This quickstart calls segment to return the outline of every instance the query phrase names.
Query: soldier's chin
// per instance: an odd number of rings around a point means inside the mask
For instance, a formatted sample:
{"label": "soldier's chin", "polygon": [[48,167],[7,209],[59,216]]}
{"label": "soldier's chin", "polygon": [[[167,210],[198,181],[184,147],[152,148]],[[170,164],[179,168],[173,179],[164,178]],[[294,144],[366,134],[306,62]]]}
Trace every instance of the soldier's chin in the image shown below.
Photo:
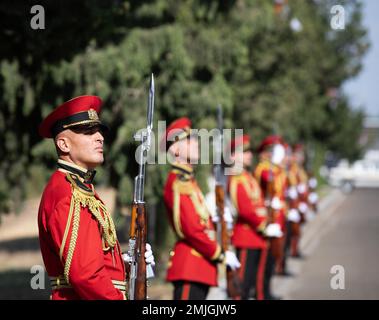
{"label": "soldier's chin", "polygon": [[94,168],[101,165],[104,161],[104,157],[102,155],[97,157],[93,159],[92,158],[89,162],[88,160],[87,166],[90,168]]}
{"label": "soldier's chin", "polygon": [[193,165],[195,165],[199,163],[199,157],[195,157],[191,156],[192,157],[187,157],[187,163]]}

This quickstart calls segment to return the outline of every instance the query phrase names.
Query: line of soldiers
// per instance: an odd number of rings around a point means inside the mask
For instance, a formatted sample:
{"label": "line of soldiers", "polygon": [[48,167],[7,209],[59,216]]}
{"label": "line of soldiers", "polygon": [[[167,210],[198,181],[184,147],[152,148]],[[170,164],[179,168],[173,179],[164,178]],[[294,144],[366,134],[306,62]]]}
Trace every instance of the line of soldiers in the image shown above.
{"label": "line of soldiers", "polygon": [[[217,266],[221,263],[238,272],[241,285],[240,299],[278,299],[271,293],[270,285],[272,274],[289,275],[286,265],[287,256],[301,257],[298,246],[301,226],[306,220],[310,207],[316,211],[317,197],[315,190],[317,183],[316,178],[309,179],[303,167],[304,161],[304,151],[302,145],[298,144],[292,147],[284,142],[282,138],[276,135],[269,136],[263,140],[258,149],[259,163],[252,173],[253,154],[249,136],[245,135],[232,140],[228,150],[236,170],[228,177],[226,188],[230,205],[224,213],[224,218],[229,224],[235,222],[231,234],[232,243],[236,250],[237,258],[231,249],[222,253],[215,231],[215,224],[218,220],[215,210],[215,196],[211,193],[204,197],[199,188],[194,177],[192,164],[198,160],[198,145],[197,138],[191,135],[191,121],[187,118],[182,118],[175,121],[168,127],[165,138],[169,143],[166,150],[175,159],[164,189],[164,198],[170,223],[178,239],[171,253],[166,279],[174,284],[174,299],[205,299],[211,286],[217,286]],[[237,170],[243,166],[242,172]]]}
{"label": "line of soldiers", "polygon": [[[232,232],[232,242],[236,250],[223,251],[218,241],[215,225],[216,219],[195,179],[192,164],[199,159],[198,140],[191,130],[191,121],[187,118],[180,118],[172,123],[167,129],[161,145],[172,160],[172,169],[169,174],[164,189],[164,198],[170,223],[178,239],[171,254],[166,279],[174,284],[174,299],[205,299],[211,286],[218,286],[218,264],[224,264],[232,270],[237,270],[243,287],[240,299],[247,299],[252,295],[257,299],[273,299],[270,289],[270,280],[274,272],[286,274],[286,259],[289,253],[293,256],[299,256],[298,245],[300,234],[300,226],[305,220],[309,205],[316,206],[317,200],[315,179],[308,179],[302,167],[304,160],[302,146],[297,146],[292,150],[278,135],[265,138],[258,149],[260,161],[253,175],[251,169],[253,155],[248,136],[239,137],[230,144],[229,151],[236,167],[243,166],[244,170],[229,176],[226,189],[231,205],[225,212],[225,220],[232,224],[236,219]],[[96,192],[93,183],[95,168],[103,163],[104,134],[108,129],[99,118],[102,103],[100,98],[95,96],[81,96],[66,102],[58,107],[44,119],[39,128],[40,135],[45,138],[52,138],[58,155],[57,169],[52,175],[42,195],[38,216],[39,237],[42,256],[51,282],[52,292],[51,298],[61,300],[84,299],[126,299],[127,284],[126,275],[130,258],[127,253],[122,253],[112,218],[104,203]],[[145,259],[147,264],[154,265],[155,261],[151,247],[147,244]],[[231,217],[234,209],[236,218]]]}

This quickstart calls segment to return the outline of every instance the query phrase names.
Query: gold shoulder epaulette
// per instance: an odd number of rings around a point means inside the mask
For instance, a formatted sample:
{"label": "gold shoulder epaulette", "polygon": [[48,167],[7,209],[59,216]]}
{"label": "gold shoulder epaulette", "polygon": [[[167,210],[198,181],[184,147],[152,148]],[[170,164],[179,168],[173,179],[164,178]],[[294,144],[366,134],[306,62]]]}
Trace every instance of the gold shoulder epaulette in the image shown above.
{"label": "gold shoulder epaulette", "polygon": [[260,180],[262,173],[262,171],[271,169],[270,168],[270,164],[267,160],[259,162],[255,170],[254,175],[258,180]]}
{"label": "gold shoulder epaulette", "polygon": [[237,183],[247,180],[246,176],[244,174],[241,174],[237,175],[231,176],[230,180],[231,178],[231,182],[232,181],[236,183]]}

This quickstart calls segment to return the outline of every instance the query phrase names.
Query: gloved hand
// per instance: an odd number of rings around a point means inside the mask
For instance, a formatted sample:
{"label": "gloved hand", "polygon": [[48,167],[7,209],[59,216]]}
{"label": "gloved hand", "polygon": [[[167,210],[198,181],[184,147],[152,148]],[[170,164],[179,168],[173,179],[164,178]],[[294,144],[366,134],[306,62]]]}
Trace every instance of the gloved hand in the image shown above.
{"label": "gloved hand", "polygon": [[301,213],[305,214],[308,210],[308,205],[304,202],[300,202],[298,208]]}
{"label": "gloved hand", "polygon": [[287,217],[287,219],[291,222],[297,223],[300,222],[301,218],[301,217],[297,209],[292,208],[292,209],[289,210]]}
{"label": "gloved hand", "polygon": [[264,231],[264,235],[267,237],[273,237],[278,238],[283,236],[283,232],[282,232],[279,224],[277,223],[272,223],[268,225],[267,226]]}
{"label": "gloved hand", "polygon": [[295,186],[291,186],[288,190],[287,195],[288,193],[288,197],[292,200],[293,200],[297,199],[298,195],[297,191]]}
{"label": "gloved hand", "polygon": [[227,224],[232,224],[233,222],[233,217],[231,211],[229,207],[225,206],[224,209],[224,219]]}
{"label": "gloved hand", "polygon": [[273,197],[271,201],[271,208],[275,210],[280,210],[282,208],[282,204],[281,200],[277,197]]}
{"label": "gloved hand", "polygon": [[[233,219],[230,208],[225,206],[224,209],[224,215],[223,215],[225,223],[227,224],[231,224],[233,223]],[[211,217],[213,223],[217,223],[221,220],[220,219],[218,214],[215,215]]]}
{"label": "gloved hand", "polygon": [[306,185],[304,183],[300,183],[297,187],[298,193],[302,194],[306,192]]}
{"label": "gloved hand", "polygon": [[313,204],[317,203],[318,199],[318,197],[317,193],[313,192],[311,192],[308,197],[309,202],[312,204]]}
{"label": "gloved hand", "polygon": [[236,270],[236,269],[240,268],[241,265],[237,257],[233,251],[227,250],[225,253],[225,262],[227,266],[229,266],[232,270]]}
{"label": "gloved hand", "polygon": [[277,145],[274,145],[271,158],[271,162],[274,164],[279,165],[283,162],[285,155],[285,150],[284,146],[280,144],[275,144]]}
{"label": "gloved hand", "polygon": [[145,260],[146,263],[152,265],[150,266],[155,266],[155,260],[152,249],[149,243],[146,243]]}
{"label": "gloved hand", "polygon": [[314,178],[309,179],[308,184],[310,188],[314,189],[316,188],[318,184],[317,179],[313,177]]}
{"label": "gloved hand", "polygon": [[[149,243],[146,243],[145,260],[146,264],[148,265],[155,266],[155,260],[151,246]],[[128,252],[124,253],[122,255],[124,262],[129,263],[131,263],[132,258],[131,257]]]}

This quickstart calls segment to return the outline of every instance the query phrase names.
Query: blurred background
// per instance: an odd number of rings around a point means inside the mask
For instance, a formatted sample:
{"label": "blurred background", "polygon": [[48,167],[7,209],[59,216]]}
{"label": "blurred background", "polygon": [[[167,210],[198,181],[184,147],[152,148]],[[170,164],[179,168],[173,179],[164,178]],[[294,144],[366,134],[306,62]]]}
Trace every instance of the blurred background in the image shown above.
{"label": "blurred background", "polygon": [[[319,181],[319,194],[325,201],[325,209],[338,201],[352,210],[349,202],[362,205],[353,212],[373,211],[367,221],[372,228],[379,225],[376,213],[379,179],[379,104],[376,87],[379,82],[379,18],[379,3],[374,0],[308,0],[155,0],[11,1],[5,0],[0,3],[0,290],[0,299],[44,299],[49,297],[49,291],[30,289],[31,265],[43,265],[39,249],[37,223],[38,204],[45,184],[55,168],[56,156],[52,141],[40,139],[37,130],[40,121],[57,105],[75,96],[87,94],[99,95],[104,101],[102,119],[112,129],[106,139],[106,163],[97,171],[96,182],[98,192],[113,213],[121,242],[126,249],[134,176],[138,173],[134,155],[136,145],[132,137],[135,131],[145,126],[149,73],[154,72],[156,90],[154,119],[170,122],[180,116],[189,116],[197,128],[216,128],[216,106],[222,104],[227,128],[242,128],[251,135],[254,148],[267,134],[278,133],[290,143],[305,143],[308,169],[315,173]],[[165,165],[149,165],[147,171],[146,191],[149,219],[149,242],[153,244],[157,262],[157,276],[152,282],[150,296],[156,299],[171,299],[171,286],[164,281],[169,250],[176,240],[168,225],[162,199],[162,191],[168,169]],[[196,173],[204,193],[209,192],[206,181],[211,166],[198,166]],[[379,297],[378,283],[369,293],[358,294],[358,298]],[[32,21],[39,11],[30,11],[37,4],[43,8],[44,20]],[[309,298],[325,298],[322,292],[312,295],[308,285]],[[352,229],[350,233],[354,242],[359,231]],[[368,242],[377,243],[374,231]],[[372,257],[376,247],[364,251]],[[314,277],[306,283],[319,282]],[[32,28],[36,24],[43,28]]]}

